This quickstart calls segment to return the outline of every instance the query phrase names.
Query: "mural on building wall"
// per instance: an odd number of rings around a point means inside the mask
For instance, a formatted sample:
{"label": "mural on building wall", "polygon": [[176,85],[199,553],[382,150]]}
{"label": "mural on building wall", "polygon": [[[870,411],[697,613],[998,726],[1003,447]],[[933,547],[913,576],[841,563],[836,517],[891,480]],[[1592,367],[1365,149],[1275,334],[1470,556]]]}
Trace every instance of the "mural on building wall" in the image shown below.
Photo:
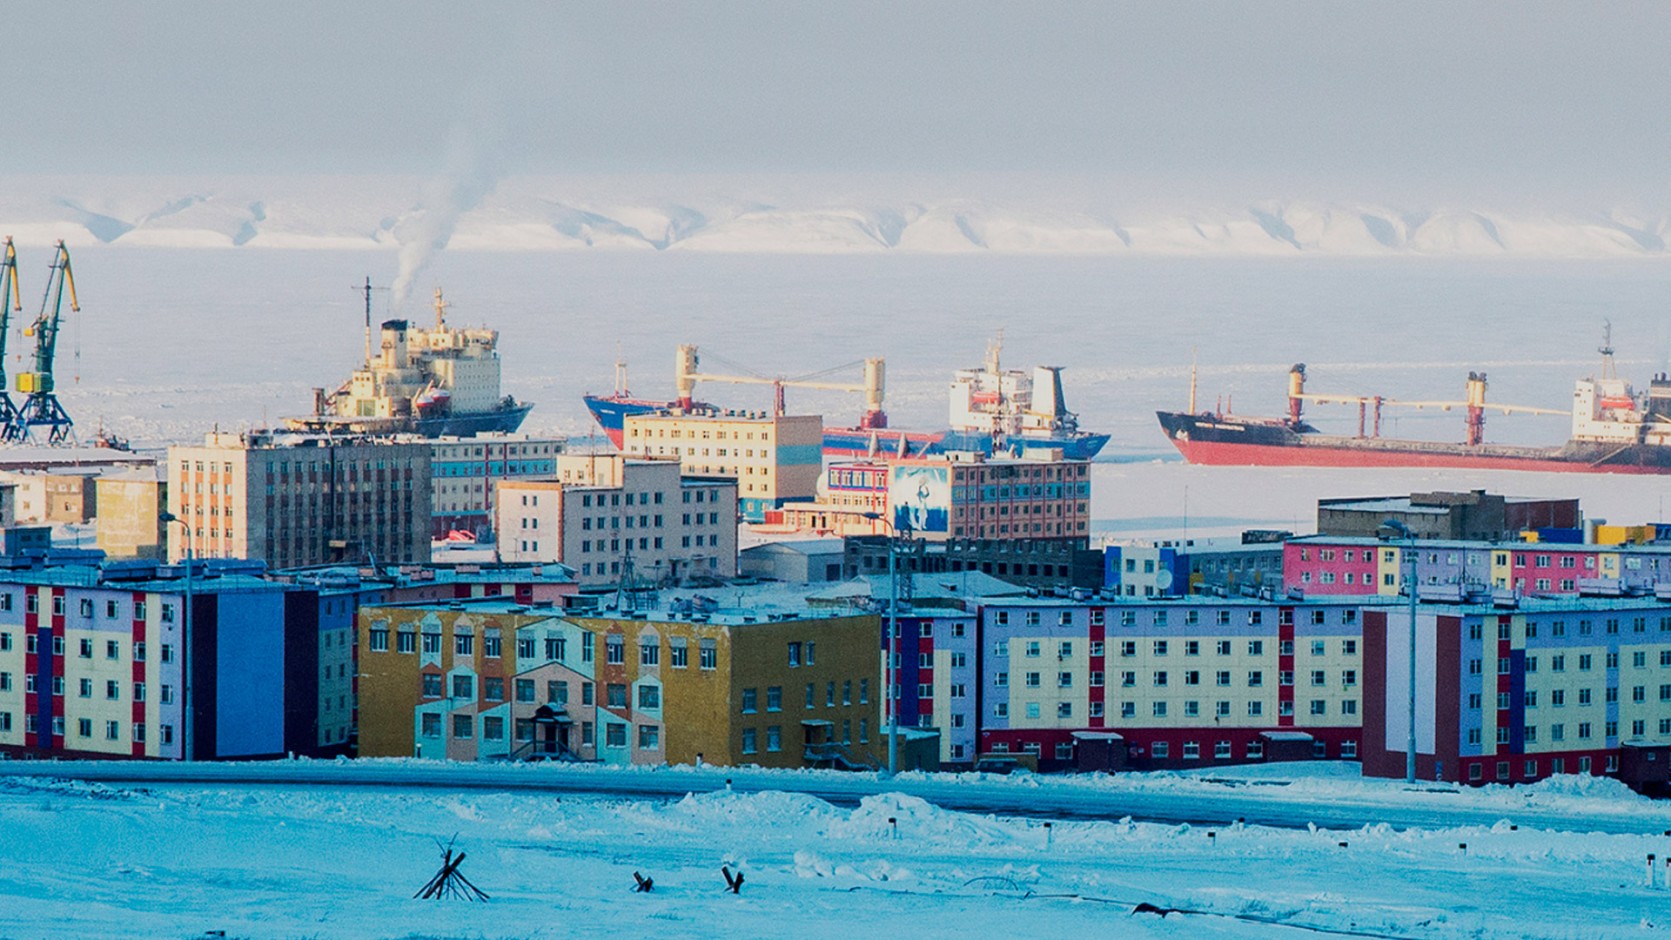
{"label": "mural on building wall", "polygon": [[949,469],[942,466],[894,465],[888,494],[895,530],[921,533],[947,533],[950,501]]}

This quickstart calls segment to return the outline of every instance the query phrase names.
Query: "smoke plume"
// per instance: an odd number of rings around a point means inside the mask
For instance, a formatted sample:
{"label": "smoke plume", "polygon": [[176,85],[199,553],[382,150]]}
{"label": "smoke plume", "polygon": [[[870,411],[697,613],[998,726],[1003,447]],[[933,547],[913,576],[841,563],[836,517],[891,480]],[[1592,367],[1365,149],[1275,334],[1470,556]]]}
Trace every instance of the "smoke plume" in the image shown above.
{"label": "smoke plume", "polygon": [[392,230],[399,247],[398,273],[391,287],[393,305],[397,310],[404,305],[416,279],[431,262],[436,252],[446,247],[461,216],[477,206],[495,187],[498,177],[491,164],[496,138],[479,119],[476,127],[455,126],[450,134],[442,173],[426,182],[419,203]]}

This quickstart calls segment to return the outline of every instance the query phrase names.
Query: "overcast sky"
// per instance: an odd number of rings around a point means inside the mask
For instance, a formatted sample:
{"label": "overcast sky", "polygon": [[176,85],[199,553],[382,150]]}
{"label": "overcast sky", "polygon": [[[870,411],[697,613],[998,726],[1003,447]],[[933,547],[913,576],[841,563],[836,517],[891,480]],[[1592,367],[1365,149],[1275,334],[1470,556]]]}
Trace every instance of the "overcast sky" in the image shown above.
{"label": "overcast sky", "polygon": [[1671,149],[1671,5],[1617,4],[821,3],[506,4],[369,2],[8,4],[1,19],[7,107],[0,114],[2,173],[433,173],[444,163],[449,134],[488,141],[500,173],[842,173],[1126,178],[1271,196],[1487,192],[1533,198],[1659,198]]}

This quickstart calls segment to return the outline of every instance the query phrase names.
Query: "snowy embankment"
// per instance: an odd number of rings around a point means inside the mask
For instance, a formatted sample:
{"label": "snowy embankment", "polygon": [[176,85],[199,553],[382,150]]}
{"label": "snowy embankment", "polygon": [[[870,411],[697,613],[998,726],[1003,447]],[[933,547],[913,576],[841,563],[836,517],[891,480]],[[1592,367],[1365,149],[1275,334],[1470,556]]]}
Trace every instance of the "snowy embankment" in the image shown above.
{"label": "snowy embankment", "polygon": [[1081,188],[1065,194],[985,193],[990,187],[973,182],[965,193],[932,191],[917,183],[882,180],[748,180],[519,177],[473,183],[462,197],[435,204],[434,186],[410,177],[8,177],[0,184],[0,230],[27,246],[62,239],[74,246],[108,244],[177,248],[388,249],[419,242],[463,250],[551,252],[581,249],[796,254],[866,253],[1247,256],[1389,256],[1595,258],[1666,256],[1671,212],[1603,207],[1580,211],[1259,200],[1161,208],[1098,205],[1106,200]]}
{"label": "snowy embankment", "polygon": [[1285,827],[1386,825],[1403,828],[1506,824],[1594,832],[1657,834],[1671,831],[1671,803],[1648,801],[1609,778],[1564,776],[1533,785],[1469,787],[1360,778],[1356,763],[1326,763],[1217,768],[1203,773],[1182,773],[996,776],[981,774],[905,773],[891,779],[879,774],[710,767],[622,767],[547,763],[469,764],[413,759],[371,759],[197,764],[133,762],[0,762],[0,778],[46,777],[115,783],[172,783],[408,787],[460,790],[537,791],[664,799],[705,792],[795,792],[846,805],[892,792],[926,800],[946,809],[1063,818],[1136,818],[1174,823],[1220,824],[1235,821]]}
{"label": "snowy embankment", "polygon": [[[1041,821],[957,813],[896,791],[867,797],[845,809],[803,794],[715,792],[653,802],[531,792],[442,791],[419,787],[347,788],[160,784],[138,787],[14,777],[0,781],[0,866],[0,936],[199,937],[212,930],[234,937],[587,937],[1122,936],[1661,936],[1671,908],[1671,890],[1643,886],[1643,856],[1671,845],[1664,836],[1591,834],[1583,837],[1508,824],[1400,831],[1384,825],[1343,830],[1171,825],[1126,821]],[[460,870],[492,898],[480,904],[412,900],[441,864],[439,846],[450,841],[467,855]],[[746,875],[740,894],[725,893],[721,866]],[[1347,779],[1313,781],[1319,792],[1350,792]],[[655,880],[653,892],[632,893],[634,872]],[[1179,913],[1132,913],[1140,903]],[[1206,786],[1171,777],[1162,787]],[[389,773],[417,765],[383,764]]]}

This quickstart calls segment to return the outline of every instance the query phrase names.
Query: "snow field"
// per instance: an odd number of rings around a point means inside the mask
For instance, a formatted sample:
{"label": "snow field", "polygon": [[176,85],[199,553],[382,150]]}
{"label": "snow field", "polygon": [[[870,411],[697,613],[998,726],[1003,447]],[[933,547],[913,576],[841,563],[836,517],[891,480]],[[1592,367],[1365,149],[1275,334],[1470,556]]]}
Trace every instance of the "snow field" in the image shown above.
{"label": "snow field", "polygon": [[[1294,936],[1297,927],[1385,936],[1651,936],[1663,934],[1671,891],[1642,887],[1642,857],[1671,846],[1664,836],[1563,833],[1496,826],[1397,831],[1381,825],[1350,831],[1055,821],[1047,838],[1043,822],[951,812],[900,793],[868,797],[851,810],[793,793],[708,793],[671,801],[615,800],[534,794],[424,790],[161,786],[142,788],[13,779],[0,786],[2,936],[194,937],[211,928],[246,937],[567,937],[571,936],[750,937],[1159,935],[1164,936]],[[410,899],[440,864],[437,843],[455,837],[468,856],[461,870],[494,899],[484,905]],[[1212,913],[1131,916],[1137,902]],[[721,864],[748,875],[740,895],[724,894]],[[630,893],[634,870],[656,879],[651,895]]]}

